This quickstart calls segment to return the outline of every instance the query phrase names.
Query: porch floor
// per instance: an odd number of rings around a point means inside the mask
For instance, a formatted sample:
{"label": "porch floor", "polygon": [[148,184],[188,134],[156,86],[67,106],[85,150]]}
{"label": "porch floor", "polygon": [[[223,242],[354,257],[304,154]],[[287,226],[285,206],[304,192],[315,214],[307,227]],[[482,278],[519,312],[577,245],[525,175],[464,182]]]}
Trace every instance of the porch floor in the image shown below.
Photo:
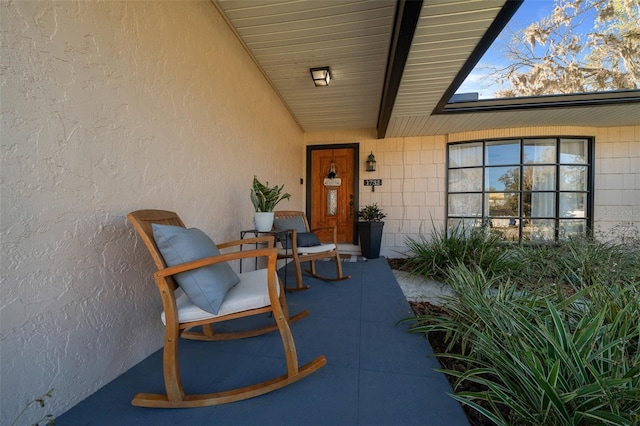
{"label": "porch floor", "polygon": [[[158,351],[56,419],[57,426],[100,425],[324,425],[330,426],[351,425],[469,425],[459,404],[447,394],[452,390],[444,375],[433,370],[440,367],[424,335],[406,333],[408,325],[396,322],[412,315],[409,305],[385,259],[381,258],[366,261],[343,262],[344,273],[352,276],[349,280],[331,283],[304,276],[310,290],[288,294],[290,311],[294,314],[303,309],[309,309],[309,316],[292,325],[300,363],[304,364],[321,354],[327,356],[327,365],[310,376],[284,388],[256,398],[225,405],[191,409],[154,409],[134,407],[129,403],[137,392],[163,392],[162,351]],[[283,374],[286,368],[278,332],[263,336],[228,342],[202,342],[182,340],[180,350],[181,369],[186,392],[213,392],[260,381]],[[334,267],[332,262],[317,262],[319,272],[331,274]],[[296,282],[290,265],[286,276],[289,286]]]}

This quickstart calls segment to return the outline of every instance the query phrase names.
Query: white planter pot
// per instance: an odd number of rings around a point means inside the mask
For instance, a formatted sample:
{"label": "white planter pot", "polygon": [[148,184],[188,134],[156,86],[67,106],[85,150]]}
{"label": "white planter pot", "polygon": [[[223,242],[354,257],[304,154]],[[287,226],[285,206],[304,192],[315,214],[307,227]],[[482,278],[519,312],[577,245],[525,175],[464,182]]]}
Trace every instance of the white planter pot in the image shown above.
{"label": "white planter pot", "polygon": [[256,230],[260,232],[264,232],[271,231],[273,225],[274,219],[274,212],[255,212],[254,221]]}

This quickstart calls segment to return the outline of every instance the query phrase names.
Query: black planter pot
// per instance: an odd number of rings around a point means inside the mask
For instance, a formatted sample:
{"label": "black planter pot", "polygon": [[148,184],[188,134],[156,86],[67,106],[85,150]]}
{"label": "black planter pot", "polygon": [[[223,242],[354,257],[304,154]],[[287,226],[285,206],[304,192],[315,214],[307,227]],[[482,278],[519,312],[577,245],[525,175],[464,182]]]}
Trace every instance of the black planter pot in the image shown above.
{"label": "black planter pot", "polygon": [[384,222],[358,222],[358,229],[362,254],[366,259],[374,259],[379,257]]}

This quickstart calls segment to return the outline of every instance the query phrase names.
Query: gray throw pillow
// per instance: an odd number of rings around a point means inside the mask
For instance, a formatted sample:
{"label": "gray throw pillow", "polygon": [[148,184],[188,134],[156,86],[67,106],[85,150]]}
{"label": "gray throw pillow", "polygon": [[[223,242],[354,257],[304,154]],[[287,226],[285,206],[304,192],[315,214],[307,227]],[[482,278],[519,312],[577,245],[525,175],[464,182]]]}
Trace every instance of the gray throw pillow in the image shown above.
{"label": "gray throw pillow", "polygon": [[[213,314],[217,314],[227,292],[241,280],[228,264],[224,262],[177,274],[175,278],[178,284],[193,303],[202,309]],[[174,266],[191,261],[218,255],[220,252],[213,241],[203,232],[196,228],[187,229],[177,226],[152,224],[153,234],[157,245],[167,265]]]}
{"label": "gray throw pillow", "polygon": [[310,232],[305,232],[303,233],[297,233],[297,247],[309,247],[322,245],[318,238],[314,233]]}
{"label": "gray throw pillow", "polygon": [[[296,217],[284,218],[274,218],[274,228],[278,230],[286,230],[295,229],[298,234],[305,233],[307,232],[305,225],[304,220],[302,216],[294,216]],[[284,248],[287,249],[290,247],[291,234],[282,233],[276,236]],[[301,245],[298,243],[299,247]]]}
{"label": "gray throw pillow", "polygon": [[[296,237],[297,247],[307,247],[318,246],[322,244],[315,234],[311,232],[300,232],[302,233],[297,233]],[[291,238],[291,234],[287,233],[287,237],[280,236],[279,239],[284,249],[289,249],[290,245]]]}

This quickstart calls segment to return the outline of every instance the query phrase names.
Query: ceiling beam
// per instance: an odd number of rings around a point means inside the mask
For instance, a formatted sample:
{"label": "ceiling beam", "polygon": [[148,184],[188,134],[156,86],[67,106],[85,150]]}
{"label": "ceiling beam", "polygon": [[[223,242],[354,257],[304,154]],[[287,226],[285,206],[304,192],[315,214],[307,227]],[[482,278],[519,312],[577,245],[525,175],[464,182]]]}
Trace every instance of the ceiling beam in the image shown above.
{"label": "ceiling beam", "polygon": [[391,116],[410,49],[422,8],[423,0],[398,0],[396,10],[394,24],[387,63],[382,96],[377,122],[378,138],[382,140],[385,136]]}

